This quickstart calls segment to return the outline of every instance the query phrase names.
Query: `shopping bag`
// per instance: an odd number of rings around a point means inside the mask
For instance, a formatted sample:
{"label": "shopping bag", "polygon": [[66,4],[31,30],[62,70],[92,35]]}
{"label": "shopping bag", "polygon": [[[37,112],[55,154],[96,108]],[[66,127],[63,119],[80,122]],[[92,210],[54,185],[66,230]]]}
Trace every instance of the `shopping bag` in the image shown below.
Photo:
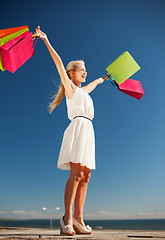
{"label": "shopping bag", "polygon": [[[25,28],[16,32],[13,33],[9,35],[2,38],[0,38],[0,47],[16,37],[27,31],[29,31],[29,30],[28,26],[27,28]],[[3,72],[5,70],[2,59],[1,52],[0,50],[0,68]]]}
{"label": "shopping bag", "polygon": [[126,51],[122,54],[106,68],[106,69],[111,76],[115,78],[115,80],[119,85],[129,78],[130,77],[141,68],[139,66],[133,58],[129,53],[130,52]]}
{"label": "shopping bag", "polygon": [[4,67],[7,70],[13,73],[21,66],[34,54],[34,50],[32,38],[32,33],[29,33],[29,31],[27,31],[25,32],[13,39],[8,42],[2,46],[0,48],[2,56]]}
{"label": "shopping bag", "polygon": [[123,84],[118,85],[118,87],[119,91],[120,91],[126,94],[139,100],[141,99],[141,98],[144,94],[144,92],[140,81],[135,80],[131,79],[127,79],[127,80],[122,83]]}
{"label": "shopping bag", "polygon": [[28,26],[22,26],[18,27],[5,29],[1,29],[0,32],[0,38],[7,36],[13,33],[23,29],[28,28]]}
{"label": "shopping bag", "polygon": [[3,63],[1,52],[0,53],[0,68],[2,71],[6,71],[5,70]]}

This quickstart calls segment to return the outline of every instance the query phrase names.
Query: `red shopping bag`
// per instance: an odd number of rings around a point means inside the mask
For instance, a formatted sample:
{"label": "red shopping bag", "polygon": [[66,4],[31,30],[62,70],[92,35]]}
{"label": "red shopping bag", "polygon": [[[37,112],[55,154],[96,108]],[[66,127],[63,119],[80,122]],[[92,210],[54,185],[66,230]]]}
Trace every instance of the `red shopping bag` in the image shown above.
{"label": "red shopping bag", "polygon": [[0,47],[1,52],[4,66],[5,69],[13,73],[27,61],[34,53],[34,49],[32,37],[32,33],[29,33],[29,31],[27,31],[22,34],[6,43]]}
{"label": "red shopping bag", "polygon": [[141,98],[144,94],[144,92],[140,81],[129,79],[127,79],[127,80],[122,83],[123,84],[118,85],[118,87],[119,91],[120,91],[126,94],[139,100],[141,99]]}

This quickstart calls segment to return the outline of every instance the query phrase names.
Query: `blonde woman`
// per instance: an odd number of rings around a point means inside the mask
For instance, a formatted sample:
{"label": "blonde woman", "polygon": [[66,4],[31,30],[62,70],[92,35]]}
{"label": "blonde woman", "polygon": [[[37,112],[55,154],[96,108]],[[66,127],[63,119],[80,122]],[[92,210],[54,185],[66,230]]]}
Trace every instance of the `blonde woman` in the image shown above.
{"label": "blonde woman", "polygon": [[[68,113],[68,116],[71,122],[67,129],[65,130],[64,134],[57,167],[64,170],[70,170],[70,176],[66,184],[64,200],[65,208],[65,213],[63,217],[60,221],[60,234],[73,235],[76,233],[81,234],[91,234],[92,230],[90,226],[86,226],[83,220],[83,211],[87,190],[88,184],[91,174],[91,169],[95,169],[95,140],[92,122],[94,115],[94,111],[93,102],[89,94],[91,92],[95,89],[97,85],[103,83],[107,77],[105,76],[94,81],[83,87],[80,84],[85,82],[87,74],[84,62],[82,61],[73,61],[69,63],[66,71],[60,57],[51,45],[45,33],[42,32],[39,26],[36,30],[36,32],[45,43],[56,66],[61,79],[61,84],[58,92],[53,101],[49,106],[50,113],[54,110],[57,105],[59,105],[65,93]],[[74,203],[74,213],[72,216],[72,209]]]}

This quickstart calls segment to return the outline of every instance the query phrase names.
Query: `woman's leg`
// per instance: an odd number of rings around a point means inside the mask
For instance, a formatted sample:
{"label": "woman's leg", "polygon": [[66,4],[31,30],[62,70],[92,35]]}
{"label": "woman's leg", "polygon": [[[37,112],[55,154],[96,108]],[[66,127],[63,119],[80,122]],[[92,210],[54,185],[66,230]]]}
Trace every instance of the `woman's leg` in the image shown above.
{"label": "woman's leg", "polygon": [[91,170],[89,168],[85,167],[84,166],[83,171],[84,175],[80,182],[79,183],[76,194],[74,206],[74,217],[79,223],[85,227],[85,225],[83,219],[83,209],[86,197],[88,184],[91,174]]}
{"label": "woman's leg", "polygon": [[78,186],[80,182],[83,177],[84,173],[83,172],[83,168],[80,164],[70,163],[71,167],[71,171],[70,176],[66,184],[65,191],[64,204],[65,202],[65,212],[64,219],[65,225],[72,225],[72,209],[76,194]]}

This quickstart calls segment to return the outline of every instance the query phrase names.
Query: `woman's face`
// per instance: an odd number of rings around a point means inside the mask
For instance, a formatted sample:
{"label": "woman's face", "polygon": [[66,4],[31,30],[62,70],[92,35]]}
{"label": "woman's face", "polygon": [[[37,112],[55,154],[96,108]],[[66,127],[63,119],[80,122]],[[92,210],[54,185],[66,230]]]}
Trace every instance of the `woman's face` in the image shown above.
{"label": "woman's face", "polygon": [[79,64],[76,70],[74,71],[72,71],[72,76],[73,82],[77,83],[76,82],[82,83],[80,82],[85,82],[87,74],[86,69],[84,65],[85,64]]}

